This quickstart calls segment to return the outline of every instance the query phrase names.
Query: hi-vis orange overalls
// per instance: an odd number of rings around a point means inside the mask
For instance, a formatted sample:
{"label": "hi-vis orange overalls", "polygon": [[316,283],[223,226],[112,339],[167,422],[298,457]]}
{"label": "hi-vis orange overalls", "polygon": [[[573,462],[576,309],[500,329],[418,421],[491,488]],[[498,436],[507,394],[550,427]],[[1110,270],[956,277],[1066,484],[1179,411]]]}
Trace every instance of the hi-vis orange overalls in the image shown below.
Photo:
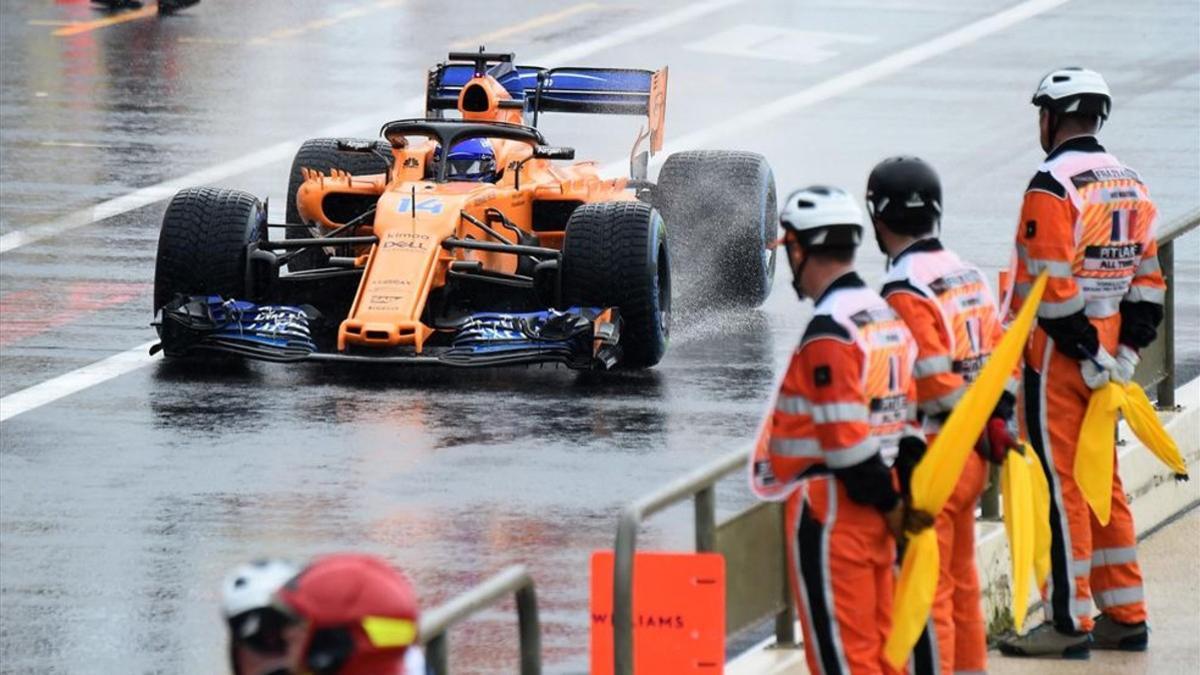
{"label": "hi-vis orange overalls", "polygon": [[1106,528],[1099,525],[1086,504],[1072,475],[1076,445],[1091,391],[1080,376],[1080,362],[1101,346],[1114,355],[1120,342],[1138,350],[1153,341],[1162,314],[1165,286],[1158,263],[1155,233],[1156,209],[1137,173],[1119,163],[1091,135],[1069,139],[1051,152],[1027,188],[1017,233],[1011,305],[1015,312],[1037,274],[1046,269],[1050,278],[1038,312],[1038,325],[1027,346],[1023,403],[1026,434],[1047,469],[1051,495],[1052,568],[1045,592],[1048,619],[1062,632],[1091,630],[1093,599],[1100,610],[1119,622],[1136,623],[1146,619],[1141,572],[1136,562],[1135,529],[1119,475],[1114,469],[1112,516]]}
{"label": "hi-vis orange overalls", "polygon": [[[995,299],[982,273],[943,247],[937,238],[919,240],[896,256],[883,283],[882,296],[905,322],[916,343],[918,354],[914,369],[917,397],[928,441],[932,443],[946,417],[966,391],[1003,334]],[[975,507],[987,479],[986,461],[974,451],[969,457],[955,489],[935,521],[940,557],[940,572],[932,613],[941,673],[982,673],[986,671],[986,628],[982,613],[980,588],[975,559]],[[1007,387],[1010,396],[1015,396],[1020,382],[1015,374]],[[963,439],[973,445],[975,439]]]}
{"label": "hi-vis orange overalls", "polygon": [[752,479],[761,495],[774,491],[777,498],[789,493],[774,488],[791,488],[787,530],[793,533],[789,555],[810,673],[817,675],[869,675],[891,672],[883,657],[883,646],[891,625],[895,544],[882,514],[897,506],[900,497],[891,467],[903,436],[919,436],[912,368],[916,351],[906,327],[882,299],[852,272],[837,279],[816,302],[814,314],[784,376],[770,418],[760,436],[752,468]]}

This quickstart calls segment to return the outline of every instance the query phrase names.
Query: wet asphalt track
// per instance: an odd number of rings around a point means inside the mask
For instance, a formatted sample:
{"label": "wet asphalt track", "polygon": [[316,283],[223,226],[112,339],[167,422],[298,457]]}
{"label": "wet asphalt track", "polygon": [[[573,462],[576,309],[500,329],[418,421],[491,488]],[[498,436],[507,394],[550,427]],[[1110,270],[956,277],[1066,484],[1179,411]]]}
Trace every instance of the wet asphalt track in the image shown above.
{"label": "wet asphalt track", "polygon": [[[782,274],[765,308],[751,312],[680,311],[667,360],[650,372],[597,377],[547,367],[466,373],[257,365],[202,372],[158,362],[2,422],[0,429],[0,671],[16,673],[214,672],[222,668],[223,636],[216,606],[218,581],[228,567],[259,554],[305,557],[342,548],[385,553],[410,573],[431,606],[512,562],[529,563],[539,584],[546,658],[550,672],[586,670],[588,553],[611,545],[619,505],[748,439],[805,317]],[[206,0],[179,17],[134,20],[58,37],[59,22],[102,19],[78,2],[5,2],[0,10],[0,236],[26,231],[144,187],[251,156],[210,182],[270,195],[278,222],[291,150],[258,152],[342,124],[344,134],[372,135],[384,120],[418,114],[425,69],[453,45],[516,51],[523,62],[671,68],[667,140],[686,140],[740,114],[772,111],[770,104],[1014,6],[1016,2],[781,2],[730,0],[702,3],[290,2]],[[941,170],[947,195],[945,239],[992,274],[1005,264],[1021,192],[1039,158],[1029,91],[1048,67],[1078,63],[1103,71],[1115,90],[1116,109],[1103,140],[1149,181],[1166,221],[1200,204],[1200,52],[1194,37],[1200,11],[1194,2],[1043,4],[1045,12],[874,81],[702,142],[704,146],[756,150],[770,157],[782,192],[813,181],[843,184],[859,193],[873,161],[898,152],[920,153]],[[0,253],[0,395],[6,396],[150,340],[150,290],[162,200]],[[453,635],[452,657],[463,672],[506,671],[515,658],[511,614],[493,610]],[[545,121],[547,137],[607,163],[626,156],[636,121],[559,116]],[[1193,235],[1178,249],[1179,349],[1188,373],[1200,371],[1200,240]],[[653,520],[642,542],[650,548],[687,545],[685,509]],[[883,269],[879,254],[866,249],[862,266],[872,278]],[[736,480],[723,493],[727,509],[746,499]],[[622,42],[634,24],[654,30]]]}

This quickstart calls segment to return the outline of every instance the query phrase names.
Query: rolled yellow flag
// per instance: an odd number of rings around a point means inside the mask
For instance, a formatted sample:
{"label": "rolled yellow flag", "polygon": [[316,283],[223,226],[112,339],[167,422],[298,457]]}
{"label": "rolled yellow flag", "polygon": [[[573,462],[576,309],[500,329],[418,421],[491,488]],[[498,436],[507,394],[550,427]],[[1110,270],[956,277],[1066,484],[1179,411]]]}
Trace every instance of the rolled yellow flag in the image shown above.
{"label": "rolled yellow flag", "polygon": [[1034,580],[1036,587],[1043,588],[1050,571],[1051,534],[1049,508],[1049,486],[1044,466],[1030,445],[1024,444],[1024,455],[1030,466],[1031,499],[1033,504],[1034,546],[1033,564],[1034,568]]}
{"label": "rolled yellow flag", "polygon": [[1111,515],[1115,445],[1116,415],[1125,398],[1125,392],[1121,385],[1111,382],[1092,392],[1079,434],[1073,468],[1074,478],[1085,500],[1101,525],[1107,525]]}
{"label": "rolled yellow flag", "polygon": [[1012,571],[1011,608],[1014,624],[1018,632],[1024,624],[1030,593],[1030,583],[1034,565],[1035,543],[1034,514],[1035,508],[1030,475],[1030,465],[1021,453],[1009,452],[1003,464],[1001,474],[1001,489],[1004,523],[1009,545]]}
{"label": "rolled yellow flag", "polygon": [[[938,435],[914,470],[911,482],[912,507],[937,516],[958,482],[966,461],[1020,358],[1046,285],[1046,271],[1039,275],[1021,309],[981,371],[949,416]],[[902,668],[928,619],[939,567],[939,557],[935,534],[928,530],[909,539],[894,596],[892,629],[885,645],[885,657],[894,668]]]}

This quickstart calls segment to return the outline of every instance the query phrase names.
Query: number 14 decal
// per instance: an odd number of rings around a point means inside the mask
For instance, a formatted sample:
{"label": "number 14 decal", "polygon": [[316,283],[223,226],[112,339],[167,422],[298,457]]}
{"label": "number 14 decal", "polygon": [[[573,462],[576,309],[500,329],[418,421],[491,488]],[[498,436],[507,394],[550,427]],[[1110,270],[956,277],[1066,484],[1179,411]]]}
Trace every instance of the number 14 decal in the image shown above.
{"label": "number 14 decal", "polygon": [[416,202],[415,209],[413,206],[413,201],[411,197],[405,196],[399,199],[397,207],[397,211],[402,213],[412,211],[428,213],[432,215],[436,215],[441,213],[443,209],[443,204],[441,200],[436,198],[427,198]]}

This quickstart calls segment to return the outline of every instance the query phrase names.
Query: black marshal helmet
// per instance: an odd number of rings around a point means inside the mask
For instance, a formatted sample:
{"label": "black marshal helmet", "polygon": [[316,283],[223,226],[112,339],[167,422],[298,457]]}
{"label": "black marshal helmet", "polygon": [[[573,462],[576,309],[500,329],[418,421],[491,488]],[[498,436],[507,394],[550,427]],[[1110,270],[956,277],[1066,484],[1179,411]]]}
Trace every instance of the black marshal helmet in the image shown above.
{"label": "black marshal helmet", "polygon": [[919,158],[911,156],[896,156],[884,160],[876,165],[869,176],[866,194],[867,207],[872,218],[879,221],[891,231],[908,236],[919,236],[933,232],[940,220],[942,209],[942,192],[938,175],[930,165]]}

